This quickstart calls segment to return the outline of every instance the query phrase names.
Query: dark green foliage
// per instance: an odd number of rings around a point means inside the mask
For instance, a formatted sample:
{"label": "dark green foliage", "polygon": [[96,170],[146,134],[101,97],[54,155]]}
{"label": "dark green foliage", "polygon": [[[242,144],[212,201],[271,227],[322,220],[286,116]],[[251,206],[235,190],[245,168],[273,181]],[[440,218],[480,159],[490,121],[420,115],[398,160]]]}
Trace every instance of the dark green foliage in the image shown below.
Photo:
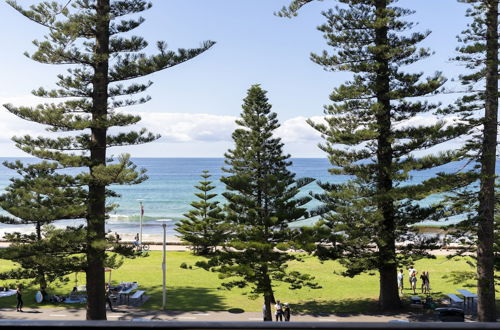
{"label": "dark green foliage", "polygon": [[47,103],[32,107],[17,107],[10,104],[4,105],[10,112],[24,119],[47,125],[49,131],[58,133],[57,137],[15,137],[16,146],[35,157],[56,161],[63,167],[87,167],[87,171],[76,176],[80,184],[88,186],[87,195],[87,288],[88,296],[87,319],[105,319],[104,265],[107,242],[105,227],[106,213],[109,209],[106,204],[106,195],[113,194],[107,187],[113,184],[136,184],[146,179],[143,170],[137,170],[127,155],[114,159],[107,155],[108,148],[146,143],[159,137],[143,129],[136,131],[118,131],[141,121],[139,116],[122,113],[121,108],[147,102],[150,98],[146,96],[134,98],[130,97],[145,91],[153,82],[146,81],[136,83],[128,81],[183,63],[202,53],[212,46],[214,42],[205,42],[199,48],[174,51],[168,50],[165,42],[157,42],[157,54],[148,55],[144,51],[148,44],[142,37],[131,35],[132,31],[145,22],[142,17],[132,17],[152,7],[148,1],[138,0],[78,0],[62,3],[42,1],[25,9],[12,0],[8,4],[32,21],[49,29],[48,36],[42,41],[35,41],[36,51],[28,56],[39,63],[71,65],[66,74],[58,75],[57,88],[50,90],[40,88],[32,93],[40,97],[58,99],[56,103]]}
{"label": "dark green foliage", "polygon": [[[81,246],[81,239],[82,229],[76,230],[57,231],[43,227],[57,220],[84,218],[86,214],[86,192],[75,185],[75,179],[69,175],[57,174],[58,164],[46,162],[30,165],[25,165],[18,161],[13,163],[5,162],[5,166],[16,171],[20,177],[11,178],[11,183],[4,194],[0,196],[0,207],[13,216],[0,216],[0,222],[11,224],[30,224],[34,226],[34,234],[28,234],[13,233],[5,235],[5,239],[9,242],[10,246],[0,251],[0,258],[13,261],[19,264],[19,268],[0,275],[3,278],[25,279],[30,278],[42,288],[46,288],[49,283],[61,278],[71,272],[82,269],[81,257],[74,258],[75,254],[82,253]],[[62,246],[60,241],[66,241],[66,245]]]}
{"label": "dark green foliage", "polygon": [[210,184],[213,182],[208,180],[211,176],[208,171],[203,171],[202,177],[203,179],[195,188],[199,190],[195,195],[200,200],[193,201],[190,205],[194,208],[184,215],[187,219],[182,219],[177,225],[176,230],[180,235],[182,241],[191,246],[195,254],[200,255],[207,255],[215,251],[216,247],[224,241],[228,231],[228,226],[223,222],[224,218],[221,208],[218,206],[219,202],[211,200],[218,195],[214,193],[209,193],[216,187]]}
{"label": "dark green foliage", "polygon": [[308,215],[304,206],[310,199],[309,197],[297,197],[300,188],[310,183],[313,179],[295,179],[295,175],[288,170],[290,156],[283,154],[283,143],[273,135],[279,126],[276,113],[272,112],[265,91],[256,84],[249,89],[243,104],[243,111],[237,123],[240,127],[231,135],[236,146],[225,154],[227,167],[222,169],[228,174],[220,179],[226,186],[226,190],[223,194],[227,201],[226,208],[226,220],[231,230],[222,250],[217,250],[207,263],[198,263],[199,266],[219,272],[221,278],[229,280],[222,285],[227,288],[250,286],[251,297],[257,298],[262,295],[270,317],[271,310],[270,303],[274,302],[273,281],[281,281],[289,283],[291,289],[298,289],[304,286],[315,288],[317,284],[313,282],[314,278],[306,274],[288,271],[287,262],[299,259],[297,255],[287,252],[293,245],[296,233],[289,227],[290,223]]}
{"label": "dark green foliage", "polygon": [[495,222],[495,210],[499,207],[495,185],[496,175],[498,125],[498,101],[499,41],[498,28],[499,0],[459,0],[470,5],[466,14],[472,21],[458,39],[461,44],[457,49],[459,55],[453,58],[468,69],[460,78],[462,85],[466,87],[466,92],[454,105],[442,112],[456,116],[469,127],[465,135],[467,140],[463,148],[464,158],[472,164],[459,175],[462,179],[455,195],[449,198],[451,213],[463,215],[464,221],[455,226],[456,234],[468,236],[472,242],[470,251],[475,251],[477,255],[478,305],[478,320],[484,322],[496,322],[495,295],[495,264],[500,257],[498,247],[498,226]]}
{"label": "dark green foliage", "polygon": [[67,280],[65,276],[77,271],[81,271],[85,269],[85,257],[84,253],[85,231],[82,227],[74,228],[70,227],[63,229],[57,229],[52,225],[45,225],[42,230],[40,239],[36,234],[24,234],[18,233],[6,234],[5,237],[10,244],[8,247],[0,251],[0,258],[13,261],[18,264],[18,267],[6,272],[0,273],[0,279],[31,280],[32,283],[39,285],[40,289],[46,288],[48,290],[51,284],[57,281],[63,282]]}
{"label": "dark green foliage", "polygon": [[[0,258],[13,261],[19,265],[16,269],[0,274],[0,279],[29,279],[43,288],[47,288],[53,282],[57,280],[64,280],[64,276],[77,271],[85,270],[87,266],[85,257],[86,245],[86,231],[84,227],[57,229],[50,224],[58,220],[85,218],[87,210],[86,198],[87,192],[77,184],[77,180],[72,176],[58,173],[58,164],[45,162],[27,165],[17,161],[3,163],[7,167],[16,171],[19,176],[11,179],[11,183],[0,197],[0,207],[12,216],[0,216],[0,222],[8,224],[31,224],[34,228],[34,232],[30,234],[22,234],[18,232],[6,234],[4,238],[9,242],[9,246],[0,250]],[[108,237],[107,250],[117,253],[108,255],[106,261],[106,265],[111,268],[117,268],[121,263],[121,256],[135,257],[131,248],[123,246],[113,237]]]}
{"label": "dark green foliage", "polygon": [[[338,184],[319,183],[326,193],[314,196],[325,204],[318,212],[324,215],[315,232],[308,228],[304,234],[320,236],[321,240],[316,253],[321,258],[339,259],[346,268],[345,275],[352,276],[368,270],[378,270],[380,275],[380,307],[384,310],[400,308],[396,277],[397,267],[428,255],[426,249],[434,247],[433,240],[417,240],[412,225],[424,220],[439,219],[441,209],[438,205],[420,206],[416,203],[430,195],[448,190],[450,175],[440,174],[433,178],[417,184],[408,183],[418,172],[431,169],[458,159],[459,155],[454,152],[433,153],[428,150],[452,139],[465,131],[461,125],[446,125],[444,121],[430,122],[426,125],[416,125],[411,121],[428,117],[439,107],[421,98],[437,93],[446,81],[439,72],[428,78],[421,73],[406,73],[403,68],[431,55],[430,50],[417,47],[431,32],[410,32],[415,24],[405,20],[413,11],[394,6],[394,0],[339,0],[340,5],[323,13],[327,22],[319,27],[331,49],[320,54],[312,54],[311,59],[328,71],[347,71],[353,73],[352,79],[334,89],[330,97],[332,104],[325,107],[325,122],[308,122],[321,134],[325,141],[320,147],[327,155],[333,166],[330,172],[336,175],[346,175],[349,179],[346,183]],[[295,0],[290,7],[282,9],[280,15],[290,17],[311,0]],[[413,237],[415,243],[396,249],[396,242]]]}

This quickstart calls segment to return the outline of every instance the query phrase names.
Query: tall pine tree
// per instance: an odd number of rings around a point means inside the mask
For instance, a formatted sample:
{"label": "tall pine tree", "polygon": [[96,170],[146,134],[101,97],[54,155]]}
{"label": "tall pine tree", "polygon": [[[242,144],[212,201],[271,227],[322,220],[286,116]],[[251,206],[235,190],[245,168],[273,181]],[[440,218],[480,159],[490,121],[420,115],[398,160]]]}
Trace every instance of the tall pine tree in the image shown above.
{"label": "tall pine tree", "polygon": [[240,126],[232,135],[235,146],[225,154],[227,167],[222,169],[229,175],[220,178],[228,190],[222,194],[226,199],[226,220],[231,230],[222,250],[217,250],[208,263],[200,265],[221,273],[222,278],[235,278],[223,284],[226,288],[250,286],[252,297],[264,296],[264,303],[266,307],[267,320],[271,320],[271,304],[274,300],[273,281],[289,282],[292,289],[298,289],[305,285],[312,287],[317,287],[309,275],[287,270],[287,262],[299,259],[297,254],[288,253],[296,234],[289,226],[290,223],[308,215],[304,206],[311,197],[296,197],[300,189],[313,179],[295,179],[295,175],[287,169],[292,163],[288,160],[290,156],[283,153],[283,142],[273,135],[279,126],[276,113],[272,112],[265,91],[255,84],[248,91],[248,95],[244,100],[242,116],[235,122]]}
{"label": "tall pine tree", "polygon": [[[433,205],[425,207],[415,202],[433,194],[449,189],[447,183],[450,175],[442,174],[420,183],[410,182],[416,172],[434,168],[457,159],[458,155],[453,152],[429,153],[425,156],[416,155],[456,137],[464,130],[462,126],[429,121],[425,126],[412,124],[412,119],[425,118],[436,109],[436,105],[418,99],[436,93],[446,81],[439,73],[425,79],[422,73],[405,73],[403,68],[429,56],[430,52],[417,46],[429,33],[410,32],[414,24],[405,20],[413,11],[395,6],[396,0],[339,0],[340,5],[323,13],[327,22],[318,28],[323,34],[332,51],[311,55],[312,60],[329,71],[347,71],[353,74],[352,80],[335,88],[329,99],[334,103],[325,107],[325,123],[309,122],[326,140],[320,147],[326,154],[334,167],[329,171],[333,174],[350,176],[347,182],[340,184],[321,184],[326,193],[318,197],[326,204],[325,209],[329,211],[322,221],[321,231],[325,234],[317,252],[323,258],[339,258],[346,267],[346,275],[353,276],[367,270],[378,270],[380,277],[379,305],[383,311],[401,308],[396,276],[398,266],[403,262],[408,262],[426,255],[425,249],[430,244],[424,240],[417,244],[411,244],[397,251],[396,242],[413,233],[412,225],[438,215],[440,208]],[[289,7],[284,8],[278,15],[288,17],[296,15],[298,10],[313,0],[294,0]]]}
{"label": "tall pine tree", "polygon": [[217,247],[224,241],[226,236],[228,227],[224,223],[224,215],[218,201],[212,201],[218,194],[210,192],[215,188],[209,180],[211,176],[208,171],[203,171],[202,180],[195,188],[200,191],[194,194],[199,200],[191,202],[192,209],[184,215],[187,219],[182,219],[177,225],[176,230],[180,235],[181,240],[191,246],[195,254],[202,255],[208,255],[214,252]]}
{"label": "tall pine tree", "polygon": [[494,270],[499,251],[495,251],[495,240],[499,230],[495,226],[495,210],[497,202],[495,189],[497,150],[498,118],[499,40],[498,29],[499,0],[458,0],[471,5],[466,14],[473,21],[458,39],[462,44],[457,50],[460,54],[453,59],[463,64],[468,71],[460,77],[460,81],[467,89],[465,95],[459,99],[456,105],[448,109],[442,113],[458,115],[462,121],[468,125],[467,142],[463,148],[465,161],[473,161],[472,170],[469,166],[469,171],[461,174],[460,185],[456,195],[452,198],[453,212],[465,214],[465,220],[456,226],[460,232],[472,235],[475,244],[474,249],[477,253],[478,313],[479,322],[496,322]]}
{"label": "tall pine tree", "polygon": [[168,51],[165,42],[158,42],[158,54],[146,55],[143,51],[149,44],[141,37],[129,34],[144,22],[143,17],[132,18],[128,15],[138,14],[150,8],[151,2],[140,0],[76,0],[62,3],[43,1],[25,10],[13,0],[8,0],[11,6],[32,21],[49,29],[46,40],[33,42],[38,49],[29,57],[40,63],[70,65],[66,75],[59,75],[57,84],[59,88],[51,90],[41,88],[33,92],[36,96],[48,98],[65,99],[57,103],[41,104],[36,107],[17,107],[9,104],[5,106],[10,112],[22,118],[49,126],[47,130],[60,133],[54,137],[18,137],[14,139],[18,147],[33,156],[56,161],[64,167],[85,167],[89,170],[78,175],[79,182],[88,186],[87,239],[87,287],[88,293],[87,320],[106,320],[104,266],[106,243],[105,235],[106,197],[113,194],[107,187],[113,184],[136,184],[146,179],[143,171],[137,171],[127,156],[120,157],[113,163],[107,153],[109,147],[113,147],[146,143],[158,138],[146,130],[110,133],[110,129],[129,126],[140,122],[139,116],[122,113],[119,108],[148,102],[149,97],[129,98],[126,97],[143,92],[150,86],[152,82],[126,83],[131,80],[180,64],[197,56],[212,46],[214,42],[205,42],[200,48]]}
{"label": "tall pine tree", "polygon": [[[11,183],[0,197],[0,208],[8,212],[11,216],[0,216],[0,222],[8,224],[21,225],[34,225],[34,233],[30,234],[12,233],[4,236],[11,245],[0,252],[1,257],[18,263],[20,267],[14,271],[7,272],[7,276],[18,279],[25,278],[33,279],[41,288],[47,288],[47,282],[52,282],[74,271],[81,270],[82,266],[80,258],[75,258],[75,254],[81,253],[80,231],[69,230],[63,234],[69,237],[69,243],[64,250],[61,245],[50,246],[50,239],[46,239],[43,227],[61,219],[75,219],[84,218],[86,214],[86,194],[84,190],[75,186],[75,180],[72,176],[55,173],[59,166],[55,163],[44,162],[28,165],[17,162],[4,162],[5,166],[16,171],[19,176],[12,178]],[[75,237],[71,237],[70,232],[76,233]],[[57,232],[61,238],[62,233]],[[50,231],[51,235],[55,231]]]}

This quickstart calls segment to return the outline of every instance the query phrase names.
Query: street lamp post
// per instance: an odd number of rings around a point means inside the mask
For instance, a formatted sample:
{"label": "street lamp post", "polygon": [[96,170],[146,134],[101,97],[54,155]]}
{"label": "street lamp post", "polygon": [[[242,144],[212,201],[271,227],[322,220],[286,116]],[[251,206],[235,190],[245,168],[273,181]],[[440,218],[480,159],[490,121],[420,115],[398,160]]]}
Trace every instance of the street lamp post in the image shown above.
{"label": "street lamp post", "polygon": [[142,234],[143,216],[144,212],[143,203],[143,199],[138,199],[138,200],[140,204],[140,229],[139,240],[139,244],[142,244]]}
{"label": "street lamp post", "polygon": [[173,220],[169,219],[159,219],[161,220],[157,220],[157,221],[162,223],[163,231],[163,259],[162,263],[163,279],[163,299],[162,308],[164,312],[166,309],[166,257],[166,235],[167,223]]}

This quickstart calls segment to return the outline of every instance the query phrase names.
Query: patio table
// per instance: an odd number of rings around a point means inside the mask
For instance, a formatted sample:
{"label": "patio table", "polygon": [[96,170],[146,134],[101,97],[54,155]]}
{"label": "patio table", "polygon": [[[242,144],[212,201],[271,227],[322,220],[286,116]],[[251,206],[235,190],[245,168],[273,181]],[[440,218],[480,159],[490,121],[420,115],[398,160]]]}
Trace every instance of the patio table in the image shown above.
{"label": "patio table", "polygon": [[129,287],[126,287],[125,283],[121,283],[122,289],[116,293],[119,295],[120,299],[120,301],[122,301],[124,296],[127,297],[127,305],[129,302],[130,293],[138,288],[138,283],[136,282],[132,282]]}
{"label": "patio table", "polygon": [[6,291],[0,291],[0,298],[2,297],[6,297],[11,296],[16,294],[16,290],[10,290]]}
{"label": "patio table", "polygon": [[477,298],[477,295],[472,293],[469,291],[465,289],[457,289],[456,291],[463,295],[464,297],[464,309],[467,310],[471,310],[472,312],[472,308],[474,304],[474,299]]}

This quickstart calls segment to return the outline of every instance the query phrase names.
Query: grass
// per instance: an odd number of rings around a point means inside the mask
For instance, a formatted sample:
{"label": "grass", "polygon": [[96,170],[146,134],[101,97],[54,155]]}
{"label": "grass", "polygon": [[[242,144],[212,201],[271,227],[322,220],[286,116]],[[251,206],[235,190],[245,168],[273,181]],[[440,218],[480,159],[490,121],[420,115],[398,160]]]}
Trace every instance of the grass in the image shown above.
{"label": "grass", "polygon": [[[291,290],[284,284],[276,285],[276,298],[292,304],[295,312],[319,313],[324,312],[376,312],[376,301],[378,294],[378,276],[376,272],[364,274],[353,278],[346,278],[338,274],[342,269],[339,263],[331,261],[320,263],[316,258],[307,256],[303,262],[295,262],[289,265],[291,269],[302,271],[314,275],[322,289],[311,289]],[[246,311],[261,311],[262,299],[252,300],[245,289],[224,290],[219,288],[221,281],[216,273],[209,272],[195,267],[194,263],[202,258],[191,255],[189,252],[167,252],[167,305],[169,310],[192,310],[196,311],[240,309]],[[112,272],[112,282],[131,281],[138,281],[141,288],[151,297],[143,306],[144,309],[160,309],[162,302],[162,272],[161,268],[162,256],[161,251],[151,251],[148,257],[125,261],[124,266]],[[438,298],[447,293],[455,293],[456,289],[467,288],[472,292],[476,291],[473,281],[459,286],[448,282],[443,276],[452,272],[472,269],[461,259],[448,260],[445,256],[439,256],[435,259],[417,261],[415,266],[418,271],[429,271],[433,295]],[[34,301],[36,287],[26,287],[23,295],[26,308],[53,307],[53,305],[37,305]],[[59,287],[51,287],[49,293],[68,294],[74,285],[74,275],[72,275],[69,282]],[[15,296],[0,298],[0,307],[15,307]],[[3,260],[0,264],[0,272],[12,268],[13,264]],[[405,270],[405,297],[411,296],[407,275]],[[85,280],[85,275],[81,272],[78,276],[80,286]],[[193,265],[192,269],[180,268],[181,263]],[[78,307],[74,304],[60,304],[64,306]]]}

